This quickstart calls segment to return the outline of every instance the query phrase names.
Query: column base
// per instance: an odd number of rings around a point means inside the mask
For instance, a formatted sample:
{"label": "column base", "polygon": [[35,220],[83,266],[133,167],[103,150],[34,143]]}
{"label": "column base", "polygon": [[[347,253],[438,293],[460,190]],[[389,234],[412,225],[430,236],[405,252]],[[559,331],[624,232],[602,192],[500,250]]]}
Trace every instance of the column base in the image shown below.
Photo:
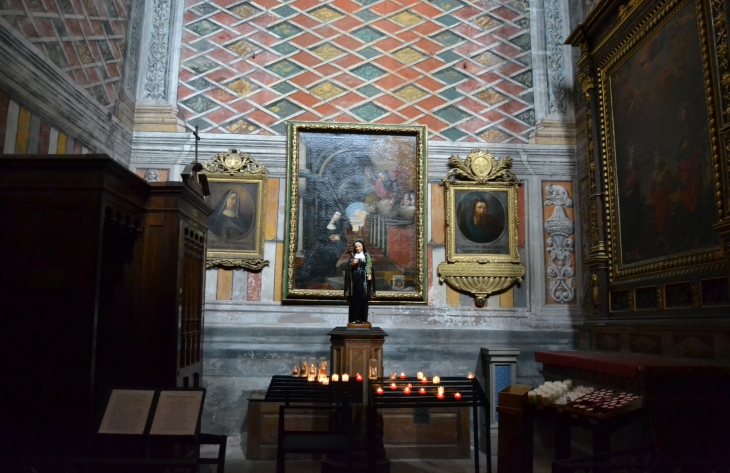
{"label": "column base", "polygon": [[575,127],[575,123],[562,120],[544,118],[537,123],[535,132],[531,133],[529,138],[531,143],[537,144],[556,145],[576,145]]}
{"label": "column base", "polygon": [[186,132],[185,123],[177,116],[177,109],[169,105],[141,105],[137,104],[134,113],[134,131],[155,132]]}

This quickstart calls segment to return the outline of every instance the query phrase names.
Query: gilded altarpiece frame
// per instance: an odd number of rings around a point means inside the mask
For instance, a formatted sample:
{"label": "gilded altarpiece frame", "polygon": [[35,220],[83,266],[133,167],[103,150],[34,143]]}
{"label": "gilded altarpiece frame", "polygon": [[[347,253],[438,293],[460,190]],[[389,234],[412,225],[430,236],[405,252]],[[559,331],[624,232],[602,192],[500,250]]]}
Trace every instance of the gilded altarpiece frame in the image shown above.
{"label": "gilded altarpiece frame", "polygon": [[424,304],[427,300],[426,248],[427,132],[426,126],[408,126],[291,121],[288,126],[287,192],[283,297],[285,302],[344,302],[343,286],[348,253],[357,239],[362,240],[373,259],[376,293],[370,304]]}
{"label": "gilded altarpiece frame", "polygon": [[517,189],[519,181],[511,170],[511,158],[496,159],[490,152],[476,148],[463,160],[456,156],[450,156],[449,163],[452,168],[444,178],[446,215],[446,261],[438,266],[440,280],[455,289],[473,295],[477,307],[483,307],[489,295],[499,293],[522,281],[525,271],[518,254],[518,232]]}
{"label": "gilded altarpiece frame", "polygon": [[630,10],[640,3],[634,2],[620,9],[615,31],[627,31],[624,37],[614,38],[603,46],[607,54],[593,56],[599,100],[599,121],[603,144],[603,171],[606,178],[607,234],[610,259],[609,276],[613,285],[692,272],[717,270],[725,267],[725,258],[714,226],[722,215],[723,204],[718,135],[715,91],[713,87],[706,5],[703,1],[668,0],[657,2],[630,20]]}
{"label": "gilded altarpiece frame", "polygon": [[209,220],[208,242],[206,264],[207,268],[235,269],[240,268],[257,271],[268,265],[268,261],[264,260],[264,223],[267,194],[268,170],[249,155],[233,149],[225,153],[219,153],[205,162],[201,174],[206,175],[211,194],[206,197],[206,202],[214,211]]}

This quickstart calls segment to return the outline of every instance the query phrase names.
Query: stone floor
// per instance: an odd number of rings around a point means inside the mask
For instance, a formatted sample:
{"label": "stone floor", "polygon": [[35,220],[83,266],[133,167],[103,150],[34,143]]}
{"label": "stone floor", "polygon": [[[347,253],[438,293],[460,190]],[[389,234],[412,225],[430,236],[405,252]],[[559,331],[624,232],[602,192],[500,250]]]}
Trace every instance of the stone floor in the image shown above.
{"label": "stone floor", "polygon": [[[469,459],[418,459],[396,460],[391,461],[391,473],[474,473],[474,463],[473,456]],[[274,473],[276,469],[276,460],[247,460],[244,455],[246,438],[245,432],[240,436],[229,436],[228,441],[225,468],[225,473]],[[292,460],[286,462],[286,471],[297,473],[320,473],[320,460]],[[536,459],[533,473],[549,473],[551,469],[550,462]],[[201,450],[201,456],[215,457],[218,447],[206,447]],[[487,472],[486,455],[480,452],[480,473]],[[493,472],[497,473],[497,465],[496,456],[493,456],[492,461]],[[208,471],[214,473],[215,469],[211,466]],[[201,472],[209,473],[202,468]]]}

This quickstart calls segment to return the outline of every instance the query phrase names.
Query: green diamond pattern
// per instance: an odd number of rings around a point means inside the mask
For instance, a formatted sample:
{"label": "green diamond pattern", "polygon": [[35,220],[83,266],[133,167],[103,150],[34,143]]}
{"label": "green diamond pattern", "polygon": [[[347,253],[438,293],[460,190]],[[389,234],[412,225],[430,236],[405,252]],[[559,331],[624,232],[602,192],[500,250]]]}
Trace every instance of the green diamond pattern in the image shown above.
{"label": "green diamond pattern", "polygon": [[434,114],[451,124],[457,123],[470,116],[470,115],[455,106],[451,105],[434,112]]}
{"label": "green diamond pattern", "polygon": [[297,89],[289,83],[287,82],[282,82],[280,83],[272,86],[271,88],[278,92],[282,94],[287,94]]}
{"label": "green diamond pattern", "polygon": [[467,134],[455,128],[450,128],[445,130],[440,132],[440,133],[448,138],[452,141],[457,141],[467,135]]}
{"label": "green diamond pattern", "polygon": [[452,16],[447,14],[448,15],[442,15],[434,20],[443,25],[450,27],[460,23],[462,22],[458,19]]}
{"label": "green diamond pattern", "polygon": [[200,40],[190,44],[190,46],[199,52],[203,52],[208,51],[216,47],[207,40],[203,39],[201,40]]}
{"label": "green diamond pattern", "polygon": [[365,43],[369,43],[377,40],[383,37],[384,34],[370,27],[366,27],[358,30],[351,34]]}
{"label": "green diamond pattern", "polygon": [[535,126],[535,113],[534,109],[531,109],[526,111],[519,114],[515,115],[515,118],[531,126]]}
{"label": "green diamond pattern", "polygon": [[372,12],[372,11],[368,9],[364,9],[354,14],[354,15],[365,22],[369,22],[376,19],[380,18],[380,16]]}
{"label": "green diamond pattern", "polygon": [[375,4],[380,2],[383,0],[356,0],[357,2],[358,3],[362,5],[367,6]]}
{"label": "green diamond pattern", "polygon": [[447,89],[439,93],[439,95],[451,101],[455,100],[459,98],[463,97],[463,94],[457,91],[456,88],[452,87],[452,88]]}
{"label": "green diamond pattern", "polygon": [[374,86],[370,84],[368,84],[356,90],[367,97],[372,97],[382,92],[379,89]]}
{"label": "green diamond pattern", "polygon": [[530,23],[528,18],[520,18],[522,19],[515,20],[514,23],[518,26],[523,29],[529,29],[529,27]]}
{"label": "green diamond pattern", "polygon": [[444,31],[430,37],[433,40],[444,46],[453,46],[465,40],[464,38],[457,34],[450,31]]}
{"label": "green diamond pattern", "polygon": [[217,31],[221,29],[221,27],[214,23],[206,19],[204,19],[195,23],[188,25],[187,28],[195,33],[200,36],[206,36]]}
{"label": "green diamond pattern", "polygon": [[448,64],[449,63],[457,61],[464,59],[461,55],[457,54],[452,51],[445,51],[445,52],[438,55],[438,57]]}
{"label": "green diamond pattern", "polygon": [[527,71],[514,76],[511,78],[528,88],[531,88],[533,85],[533,80],[532,71]]}
{"label": "green diamond pattern", "polygon": [[209,110],[217,106],[215,102],[201,95],[197,95],[199,96],[192,97],[182,101],[183,105],[189,108],[198,114]]}
{"label": "green diamond pattern", "polygon": [[277,102],[273,104],[267,106],[266,108],[277,115],[282,118],[288,117],[301,111],[302,109],[288,100],[284,99]]}
{"label": "green diamond pattern", "polygon": [[202,74],[211,70],[217,67],[218,65],[217,63],[205,57],[198,57],[184,63],[185,67],[186,67],[192,70],[197,74]]}
{"label": "green diamond pattern", "polygon": [[283,6],[272,10],[272,12],[279,16],[283,18],[287,18],[294,15],[298,13],[297,10],[294,9],[288,6]]}
{"label": "green diamond pattern", "polygon": [[212,86],[212,85],[209,81],[204,78],[201,77],[188,82],[188,85],[192,87],[193,89],[197,91],[201,91],[208,88]]}
{"label": "green diamond pattern", "polygon": [[287,78],[302,72],[303,68],[292,62],[285,59],[265,67],[270,71],[284,78]]}
{"label": "green diamond pattern", "polygon": [[434,76],[443,82],[452,85],[463,80],[468,79],[468,76],[454,68],[448,68],[434,74]]}
{"label": "green diamond pattern", "polygon": [[534,96],[533,92],[528,92],[528,93],[521,95],[520,98],[526,102],[530,104],[534,104]]}
{"label": "green diamond pattern", "polygon": [[387,113],[387,110],[384,109],[371,103],[369,103],[362,106],[356,108],[351,111],[361,118],[369,122],[374,120]]}
{"label": "green diamond pattern", "polygon": [[457,9],[465,5],[458,0],[431,0],[431,3],[437,6],[445,11],[449,11]]}
{"label": "green diamond pattern", "polygon": [[381,69],[370,64],[367,64],[356,68],[352,70],[353,73],[367,80],[372,80],[386,73],[386,72]]}
{"label": "green diamond pattern", "polygon": [[373,58],[374,57],[380,56],[382,53],[375,49],[369,46],[357,51],[357,53],[369,59]]}
{"label": "green diamond pattern", "polygon": [[194,14],[201,17],[206,16],[218,10],[215,7],[207,3],[203,3],[195,6],[190,9]]}
{"label": "green diamond pattern", "polygon": [[288,55],[296,51],[298,51],[298,48],[292,45],[291,43],[285,42],[271,48],[283,55]]}
{"label": "green diamond pattern", "polygon": [[286,21],[269,28],[269,31],[275,34],[279,37],[285,39],[297,35],[303,31],[298,27],[289,22]]}
{"label": "green diamond pattern", "polygon": [[528,51],[526,50],[530,50],[531,44],[530,36],[529,34],[526,34],[519,36],[510,40],[510,42],[516,45],[522,49]]}

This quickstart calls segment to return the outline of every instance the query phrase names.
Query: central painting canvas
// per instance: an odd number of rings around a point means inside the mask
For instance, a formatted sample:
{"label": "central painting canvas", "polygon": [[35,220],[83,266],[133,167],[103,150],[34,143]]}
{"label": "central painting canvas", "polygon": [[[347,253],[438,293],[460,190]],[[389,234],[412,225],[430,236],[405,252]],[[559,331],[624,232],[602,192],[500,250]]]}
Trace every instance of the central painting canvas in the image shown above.
{"label": "central painting canvas", "polygon": [[287,211],[284,300],[344,300],[345,271],[356,240],[362,241],[372,259],[375,293],[374,303],[389,302],[425,303],[426,284],[425,265],[426,127],[298,122],[290,122],[288,130]]}

